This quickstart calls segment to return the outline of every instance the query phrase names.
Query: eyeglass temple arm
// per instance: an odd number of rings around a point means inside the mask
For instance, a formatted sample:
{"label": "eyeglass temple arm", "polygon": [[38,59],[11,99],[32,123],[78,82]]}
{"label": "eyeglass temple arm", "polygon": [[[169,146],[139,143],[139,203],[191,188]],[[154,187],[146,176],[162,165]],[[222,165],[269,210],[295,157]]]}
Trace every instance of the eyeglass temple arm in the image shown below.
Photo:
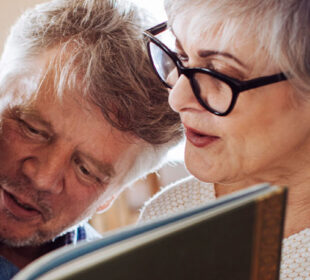
{"label": "eyeglass temple arm", "polygon": [[283,81],[288,79],[286,75],[283,73],[279,73],[274,75],[264,77],[256,78],[251,80],[245,81],[245,83],[244,84],[240,86],[239,90],[242,91],[243,91],[266,85],[271,84],[277,82]]}
{"label": "eyeglass temple arm", "polygon": [[148,32],[152,34],[152,35],[156,35],[165,30],[166,30],[167,26],[167,21],[166,21],[164,22],[163,22],[157,25],[146,30],[146,32]]}

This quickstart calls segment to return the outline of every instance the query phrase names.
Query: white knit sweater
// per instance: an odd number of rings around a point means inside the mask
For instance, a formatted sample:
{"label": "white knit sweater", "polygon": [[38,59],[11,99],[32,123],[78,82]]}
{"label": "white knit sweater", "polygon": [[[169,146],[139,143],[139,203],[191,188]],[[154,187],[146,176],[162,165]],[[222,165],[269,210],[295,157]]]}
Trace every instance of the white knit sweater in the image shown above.
{"label": "white knit sweater", "polygon": [[[188,209],[196,207],[202,204],[216,199],[215,194],[214,185],[210,183],[203,183],[191,176],[190,177],[183,179],[164,188],[147,201],[141,211],[139,222],[149,221],[154,219],[166,217]],[[280,280],[310,280],[310,229],[305,229],[300,232],[293,235],[283,240],[282,253],[282,258],[280,276]]]}

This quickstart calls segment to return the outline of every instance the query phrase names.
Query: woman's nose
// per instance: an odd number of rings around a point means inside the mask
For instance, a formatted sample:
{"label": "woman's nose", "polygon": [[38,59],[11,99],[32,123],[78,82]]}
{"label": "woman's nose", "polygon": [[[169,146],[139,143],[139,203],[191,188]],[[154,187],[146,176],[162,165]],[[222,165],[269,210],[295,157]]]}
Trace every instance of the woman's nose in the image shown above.
{"label": "woman's nose", "polygon": [[202,108],[200,104],[198,102],[192,90],[189,79],[185,76],[181,75],[174,86],[170,91],[169,93],[169,97],[168,101],[171,108],[175,111],[179,113],[187,109],[200,109]]}

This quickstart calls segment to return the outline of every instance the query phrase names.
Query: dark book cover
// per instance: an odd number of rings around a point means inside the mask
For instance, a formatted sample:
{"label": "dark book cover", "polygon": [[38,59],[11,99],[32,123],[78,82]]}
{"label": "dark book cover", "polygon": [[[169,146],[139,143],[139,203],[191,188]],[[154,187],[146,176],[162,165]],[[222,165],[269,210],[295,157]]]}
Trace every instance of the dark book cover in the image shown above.
{"label": "dark book cover", "polygon": [[[167,279],[207,279],[214,280],[225,279],[248,280],[267,279],[278,279],[280,263],[286,195],[286,189],[264,185],[260,185],[235,193],[226,196],[206,205],[169,218],[111,233],[101,240],[96,241],[73,248],[62,248],[43,257],[26,268],[17,275],[15,279],[70,279],[74,280],[97,279],[121,280],[126,279],[146,279],[150,280]],[[59,262],[53,265],[55,259]]]}

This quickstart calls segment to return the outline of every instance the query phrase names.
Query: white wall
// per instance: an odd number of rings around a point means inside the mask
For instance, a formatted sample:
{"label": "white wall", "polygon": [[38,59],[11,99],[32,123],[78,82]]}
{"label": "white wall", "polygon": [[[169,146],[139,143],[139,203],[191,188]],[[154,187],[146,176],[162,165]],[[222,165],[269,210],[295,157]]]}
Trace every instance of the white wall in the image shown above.
{"label": "white wall", "polygon": [[164,10],[163,1],[164,0],[153,0],[155,1],[149,0],[130,0],[133,2],[151,12],[158,21],[158,23],[162,22],[162,21],[166,20],[166,15]]}
{"label": "white wall", "polygon": [[0,3],[0,52],[2,52],[4,42],[9,32],[9,30],[11,26],[17,19],[22,13],[22,12],[28,8],[33,6],[38,3],[46,2],[48,0],[2,0]]}
{"label": "white wall", "polygon": [[[16,20],[24,10],[35,5],[36,4],[48,1],[49,0],[2,0],[0,3],[0,52],[2,52],[4,42],[9,32],[10,27]],[[149,0],[130,0],[150,11],[159,22],[160,22],[166,19],[166,16],[163,7],[163,0],[157,0],[153,1]]]}

